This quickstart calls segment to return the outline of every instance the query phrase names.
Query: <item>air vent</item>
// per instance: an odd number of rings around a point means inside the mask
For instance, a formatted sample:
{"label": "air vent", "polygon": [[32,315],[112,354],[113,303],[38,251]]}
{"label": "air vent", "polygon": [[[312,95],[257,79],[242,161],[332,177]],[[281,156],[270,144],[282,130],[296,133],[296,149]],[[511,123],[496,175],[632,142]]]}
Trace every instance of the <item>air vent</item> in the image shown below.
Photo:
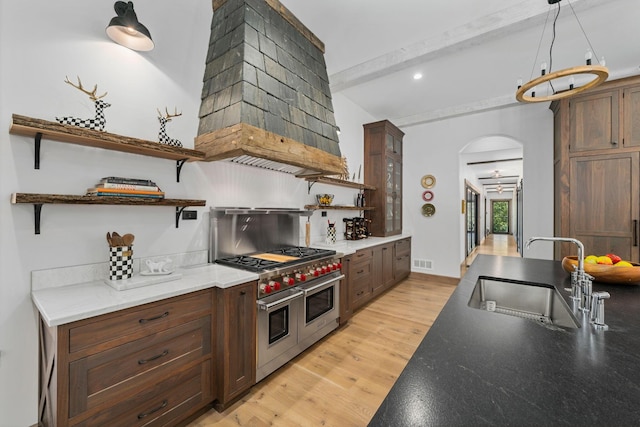
{"label": "air vent", "polygon": [[419,259],[414,259],[413,261],[413,265],[414,269],[419,270],[433,270],[433,261],[431,260]]}

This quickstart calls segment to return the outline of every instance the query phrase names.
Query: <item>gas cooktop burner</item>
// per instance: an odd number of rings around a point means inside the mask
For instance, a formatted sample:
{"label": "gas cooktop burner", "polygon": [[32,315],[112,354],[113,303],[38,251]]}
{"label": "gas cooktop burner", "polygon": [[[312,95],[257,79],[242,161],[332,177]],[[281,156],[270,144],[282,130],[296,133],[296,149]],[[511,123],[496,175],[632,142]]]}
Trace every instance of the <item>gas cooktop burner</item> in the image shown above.
{"label": "gas cooktop burner", "polygon": [[295,259],[283,262],[254,257],[258,254],[251,254],[215,259],[216,263],[257,273],[285,266],[313,260],[327,256],[335,255],[336,251],[332,250],[306,247],[285,247],[265,252],[266,254],[281,255],[289,257],[294,257]]}
{"label": "gas cooktop burner", "polygon": [[281,254],[305,259],[305,260],[323,256],[335,254],[335,251],[331,250],[322,249],[306,247],[288,247],[286,248],[278,249],[268,252],[274,254]]}

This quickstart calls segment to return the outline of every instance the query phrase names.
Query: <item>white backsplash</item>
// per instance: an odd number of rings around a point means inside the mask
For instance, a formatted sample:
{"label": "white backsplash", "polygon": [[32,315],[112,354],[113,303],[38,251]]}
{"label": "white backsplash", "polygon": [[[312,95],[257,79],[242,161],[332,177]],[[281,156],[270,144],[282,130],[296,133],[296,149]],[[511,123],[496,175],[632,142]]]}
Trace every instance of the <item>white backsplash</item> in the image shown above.
{"label": "white backsplash", "polygon": [[[99,263],[75,266],[62,267],[50,269],[33,271],[31,273],[31,290],[33,291],[51,288],[103,280],[108,277],[108,262]],[[147,270],[146,265],[147,260],[157,261],[161,260],[170,259],[173,268],[179,268],[208,263],[208,250],[196,251],[133,259],[133,274],[139,274],[141,270],[140,265],[145,266],[143,271]]]}

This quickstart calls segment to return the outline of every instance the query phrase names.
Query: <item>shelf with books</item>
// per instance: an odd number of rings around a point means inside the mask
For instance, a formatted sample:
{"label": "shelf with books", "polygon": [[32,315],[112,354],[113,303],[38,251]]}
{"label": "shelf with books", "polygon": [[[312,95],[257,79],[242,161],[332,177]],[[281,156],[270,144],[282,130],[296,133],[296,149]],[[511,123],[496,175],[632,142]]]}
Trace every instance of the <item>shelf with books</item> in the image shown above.
{"label": "shelf with books", "polygon": [[142,179],[122,177],[116,177],[112,176],[102,178],[98,184],[91,188],[88,188],[86,195],[97,196],[109,196],[132,197],[164,198],[165,194],[157,185],[155,182],[147,179]]}
{"label": "shelf with books", "polygon": [[206,206],[206,200],[186,199],[151,198],[141,197],[129,197],[74,195],[42,194],[32,193],[12,193],[11,200],[11,204],[33,204],[34,208],[35,224],[35,234],[40,234],[40,221],[42,206],[44,204],[73,204],[96,205],[124,205],[147,206],[172,206],[176,207],[176,228],[178,228],[180,216],[183,210],[189,206]]}
{"label": "shelf with books", "polygon": [[40,147],[42,138],[48,139],[60,142],[143,155],[176,161],[177,182],[179,182],[181,169],[185,162],[203,160],[205,156],[205,152],[179,147],[171,146],[150,141],[89,129],[13,114],[9,132],[13,134],[34,137],[35,148],[34,153],[34,169],[40,169]]}

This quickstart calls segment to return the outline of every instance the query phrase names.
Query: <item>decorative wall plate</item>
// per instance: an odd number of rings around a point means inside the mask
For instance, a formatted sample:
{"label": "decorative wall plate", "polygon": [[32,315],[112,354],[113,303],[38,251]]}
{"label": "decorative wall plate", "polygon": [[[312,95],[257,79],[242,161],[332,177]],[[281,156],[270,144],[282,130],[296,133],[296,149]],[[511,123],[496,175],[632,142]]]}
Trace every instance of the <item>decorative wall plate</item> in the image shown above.
{"label": "decorative wall plate", "polygon": [[424,188],[429,189],[435,186],[436,180],[434,176],[432,175],[426,175],[422,177],[421,183]]}
{"label": "decorative wall plate", "polygon": [[424,201],[428,202],[432,200],[433,200],[434,196],[433,192],[429,190],[427,190],[423,192],[422,197]]}
{"label": "decorative wall plate", "polygon": [[436,210],[434,205],[430,203],[427,203],[422,206],[422,212],[423,216],[429,217],[434,215]]}

